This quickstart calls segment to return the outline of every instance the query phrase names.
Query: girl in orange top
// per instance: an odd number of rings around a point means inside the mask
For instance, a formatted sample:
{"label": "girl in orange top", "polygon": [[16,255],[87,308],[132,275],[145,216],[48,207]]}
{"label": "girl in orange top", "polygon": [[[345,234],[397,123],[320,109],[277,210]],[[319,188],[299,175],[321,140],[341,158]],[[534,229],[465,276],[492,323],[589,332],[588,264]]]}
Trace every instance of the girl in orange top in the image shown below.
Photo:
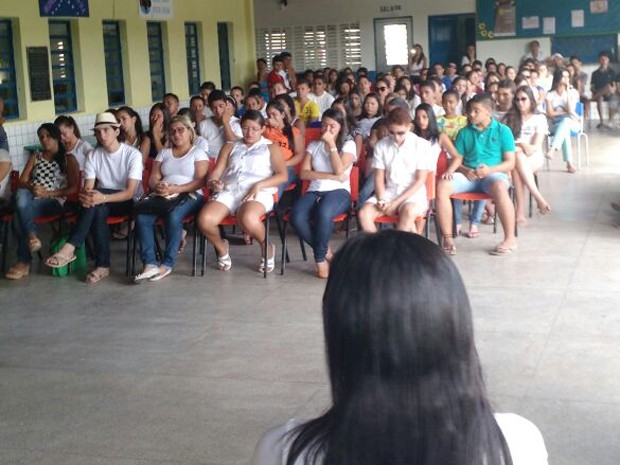
{"label": "girl in orange top", "polygon": [[286,118],[285,108],[283,103],[277,100],[269,102],[266,109],[267,115],[266,125],[263,136],[271,141],[280,147],[287,166],[288,176],[288,181],[279,187],[278,198],[281,198],[284,191],[289,185],[299,180],[298,173],[299,165],[303,159],[305,149],[303,136],[297,127],[291,127]]}

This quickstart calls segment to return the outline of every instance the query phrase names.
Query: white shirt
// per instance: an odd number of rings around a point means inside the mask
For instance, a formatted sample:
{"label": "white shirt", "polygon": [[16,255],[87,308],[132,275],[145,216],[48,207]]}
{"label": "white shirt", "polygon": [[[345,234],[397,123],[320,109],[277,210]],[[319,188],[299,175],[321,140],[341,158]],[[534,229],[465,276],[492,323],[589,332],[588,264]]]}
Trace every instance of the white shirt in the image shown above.
{"label": "white shirt", "polygon": [[569,88],[571,89],[566,90],[561,94],[555,91],[551,91],[547,93],[546,99],[551,101],[553,110],[562,110],[568,113],[569,109],[568,101],[569,103],[569,94],[571,100],[575,103],[579,101],[579,97],[578,92],[573,88]]}
{"label": "white shirt", "polygon": [[[244,194],[256,183],[272,176],[274,172],[271,162],[271,155],[268,147],[273,142],[261,136],[261,139],[249,147],[241,140],[232,143],[234,146],[229,156],[227,166],[222,179],[224,186],[223,191],[227,191],[237,195]],[[263,188],[263,192],[273,193],[277,192],[277,187]]]}
{"label": "white shirt", "polygon": [[143,170],[142,157],[141,153],[136,149],[124,143],[120,143],[120,147],[116,152],[112,153],[107,152],[103,147],[97,147],[94,151],[90,153],[86,160],[84,172],[84,180],[97,179],[97,187],[115,190],[126,190],[128,179],[138,180],[141,183]]}
{"label": "white shirt", "polygon": [[370,118],[363,118],[358,122],[357,126],[354,131],[355,135],[361,135],[365,142],[370,136],[373,125],[381,118],[377,116]]}
{"label": "white shirt", "polygon": [[324,91],[322,95],[318,96],[312,92],[308,96],[309,99],[317,104],[319,108],[319,122],[322,118],[322,115],[324,111],[330,108],[335,99],[332,95],[325,91]]}
{"label": "white shirt", "polygon": [[[331,162],[331,154],[325,147],[324,141],[313,141],[308,145],[307,152],[311,154],[312,160],[312,169],[317,172],[322,173],[333,173],[333,168]],[[307,191],[312,191],[325,192],[340,189],[344,189],[350,192],[350,181],[348,177],[345,181],[341,181],[328,179],[319,179],[311,181]],[[356,156],[356,147],[355,142],[351,140],[347,140],[342,146],[341,154],[348,153],[352,155],[354,163]],[[352,163],[345,172],[349,177],[352,167]]]}
{"label": "white shirt", "polygon": [[521,132],[516,142],[521,142],[529,144],[533,141],[536,134],[540,134],[547,135],[549,131],[548,130],[548,124],[546,116],[542,114],[533,114],[526,120],[522,122]]}
{"label": "white shirt", "polygon": [[[390,136],[383,138],[376,144],[373,154],[373,168],[385,170],[385,188],[386,200],[391,201],[400,195],[414,183],[417,170],[435,171],[436,164],[432,166],[433,157],[431,143],[408,131],[403,142],[399,147]],[[426,188],[424,184],[413,194],[412,201],[421,205],[426,203]]]}
{"label": "white shirt", "polygon": [[209,152],[209,145],[207,140],[201,136],[197,135],[194,142],[194,146],[204,151],[207,156],[208,156]]}
{"label": "white shirt", "polygon": [[[514,465],[548,465],[548,455],[542,435],[537,427],[530,421],[518,415],[510,413],[495,413],[495,419],[507,442],[512,460]],[[263,435],[256,447],[250,465],[285,465],[291,444],[288,433],[301,424],[299,420],[291,419],[285,424],[272,429]],[[305,455],[301,454],[295,461],[295,465],[300,465],[304,463]]]}
{"label": "white shirt", "polygon": [[[214,122],[212,118],[204,119],[200,124],[200,134],[208,141],[209,158],[217,158],[221,148],[226,141],[225,139],[223,126],[217,126]],[[239,137],[242,137],[242,133],[238,117],[232,117],[230,123],[231,128],[234,134]]]}
{"label": "white shirt", "polygon": [[433,104],[432,107],[435,117],[437,118],[441,116],[445,115],[445,111],[443,107],[442,106],[437,104]]}
{"label": "white shirt", "polygon": [[[167,148],[161,151],[154,160],[161,163],[161,167],[162,181],[172,184],[181,185],[186,184],[193,181],[195,177],[195,163],[199,161],[208,161],[208,155],[202,150],[194,145],[186,154],[181,157],[174,157],[172,148]],[[195,190],[197,194],[202,195],[202,188]]]}
{"label": "white shirt", "polygon": [[85,163],[87,155],[93,151],[93,147],[86,141],[79,138],[75,146],[72,150],[67,152],[68,154],[72,154],[76,159],[78,163],[80,171],[84,171],[85,167]]}

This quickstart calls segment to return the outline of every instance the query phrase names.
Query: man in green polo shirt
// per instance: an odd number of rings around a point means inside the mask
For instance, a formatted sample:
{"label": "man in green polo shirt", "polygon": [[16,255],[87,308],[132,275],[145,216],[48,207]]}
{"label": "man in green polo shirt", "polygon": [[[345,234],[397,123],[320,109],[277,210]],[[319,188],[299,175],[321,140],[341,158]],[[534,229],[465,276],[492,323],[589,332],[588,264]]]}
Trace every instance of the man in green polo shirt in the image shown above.
{"label": "man in green polo shirt", "polygon": [[517,243],[515,233],[515,210],[508,191],[510,184],[508,173],[515,167],[515,144],[511,129],[495,120],[492,115],[494,105],[490,93],[476,95],[468,102],[467,109],[470,125],[460,130],[454,145],[461,156],[453,157],[437,187],[436,204],[439,225],[443,233],[443,249],[452,256],[457,252],[452,231],[453,212],[450,196],[457,193],[474,192],[483,192],[492,197],[504,231],[504,240],[490,253],[494,255],[506,255],[517,249]]}

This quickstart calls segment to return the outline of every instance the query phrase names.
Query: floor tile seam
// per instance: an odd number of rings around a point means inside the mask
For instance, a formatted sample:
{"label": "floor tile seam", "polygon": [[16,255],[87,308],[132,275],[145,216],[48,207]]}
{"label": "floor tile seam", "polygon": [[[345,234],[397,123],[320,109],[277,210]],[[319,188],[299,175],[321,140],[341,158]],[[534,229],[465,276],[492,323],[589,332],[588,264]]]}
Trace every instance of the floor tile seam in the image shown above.
{"label": "floor tile seam", "polygon": [[4,450],[21,452],[36,453],[49,454],[49,453],[80,458],[86,457],[94,459],[119,460],[134,461],[152,463],[174,464],[183,465],[214,465],[214,462],[203,462],[189,461],[167,460],[157,459],[142,457],[134,457],[111,455],[92,454],[69,451],[60,451],[47,449],[29,448],[4,447],[0,446],[0,453]]}
{"label": "floor tile seam", "polygon": [[323,386],[327,384],[322,382],[295,379],[291,380],[242,376],[195,375],[168,373],[139,372],[117,371],[87,371],[73,370],[56,367],[27,367],[11,365],[3,365],[0,369],[0,374],[5,369],[21,371],[42,371],[62,374],[87,375],[116,376],[121,376],[165,378],[203,379],[245,381],[256,381],[277,384],[293,384]]}

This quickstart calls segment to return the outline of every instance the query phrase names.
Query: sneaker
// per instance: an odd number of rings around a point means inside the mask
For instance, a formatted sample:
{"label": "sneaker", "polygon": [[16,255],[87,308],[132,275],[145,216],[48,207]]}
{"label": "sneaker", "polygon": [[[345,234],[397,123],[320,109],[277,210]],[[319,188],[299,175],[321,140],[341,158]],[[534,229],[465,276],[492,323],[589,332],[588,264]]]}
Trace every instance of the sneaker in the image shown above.
{"label": "sneaker", "polygon": [[150,280],[158,275],[159,275],[159,271],[158,267],[154,266],[147,266],[141,273],[137,275],[133,278],[134,283],[139,283],[146,280]]}

